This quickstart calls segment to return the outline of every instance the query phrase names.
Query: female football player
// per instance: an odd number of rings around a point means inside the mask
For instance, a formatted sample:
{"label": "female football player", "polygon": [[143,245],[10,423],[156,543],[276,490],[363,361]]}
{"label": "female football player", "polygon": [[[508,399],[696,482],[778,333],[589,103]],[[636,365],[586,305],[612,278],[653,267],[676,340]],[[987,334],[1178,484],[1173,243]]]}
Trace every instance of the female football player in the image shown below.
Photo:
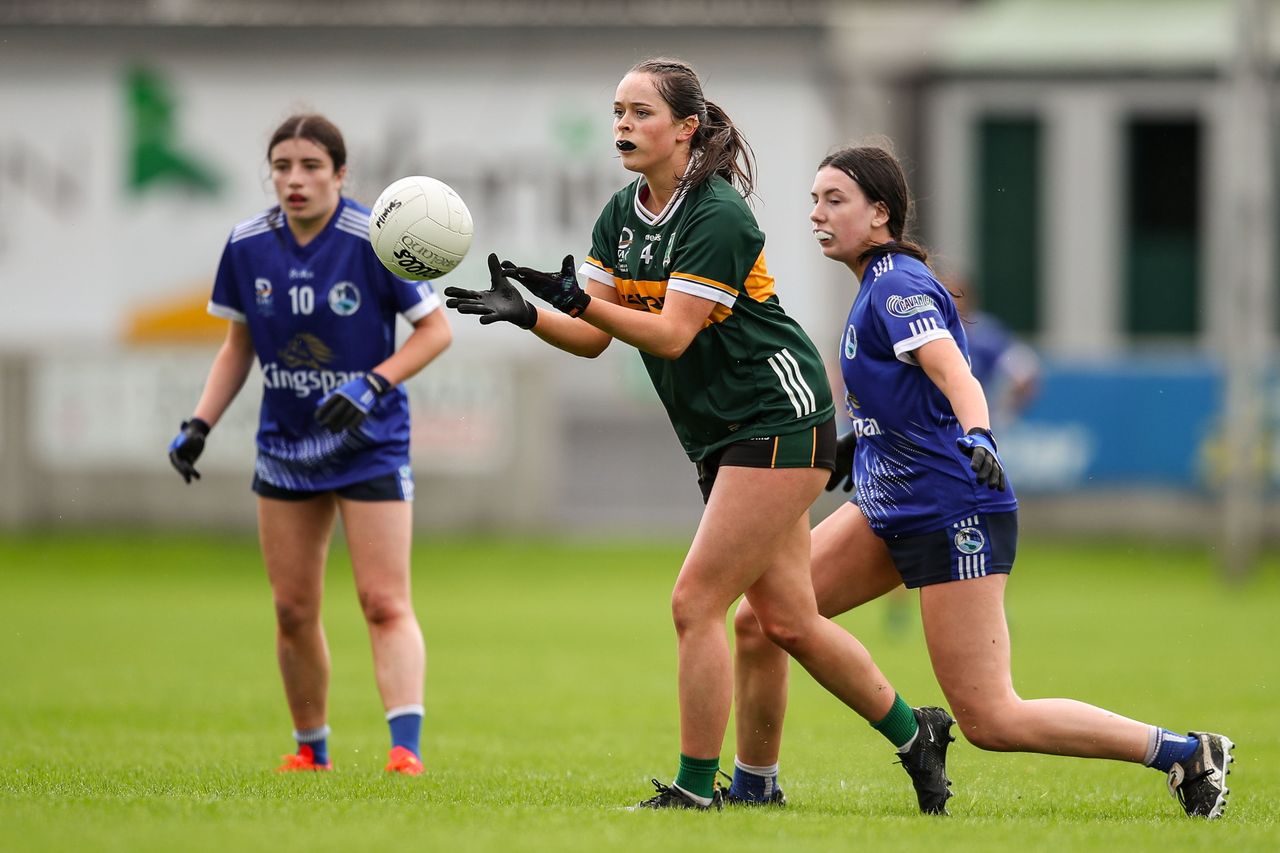
{"label": "female football player", "polygon": [[[396,279],[376,258],[368,237],[369,210],[341,194],[347,171],[345,146],[339,129],[320,115],[296,115],[286,120],[271,137],[266,153],[278,205],[234,227],[217,270],[209,312],[230,321],[226,338],[215,357],[201,398],[170,447],[170,461],[188,483],[199,476],[194,467],[210,432],[243,385],[256,354],[264,379],[253,488],[257,495],[260,542],[275,603],[278,657],[298,751],[285,756],[281,771],[329,770],[327,708],[330,661],[320,616],[325,561],[336,516],[342,517],[360,603],[369,629],[377,682],[392,734],[387,771],[412,775],[421,774],[420,739],[425,649],[409,593],[413,482],[409,459],[409,411],[402,383],[432,361],[452,341],[449,324],[430,285]],[[398,350],[394,344],[396,315],[402,315],[414,328]]]}
{"label": "female football player", "polygon": [[[722,109],[705,99],[697,74],[683,61],[659,58],[640,62],[621,79],[613,105],[615,147],[625,168],[641,176],[611,199],[595,224],[590,253],[578,271],[570,255],[557,272],[543,273],[489,257],[492,289],[483,292],[446,288],[447,306],[480,316],[480,322],[510,321],[574,356],[596,357],[616,338],[638,349],[678,437],[697,470],[706,509],[672,591],[672,612],[678,641],[680,725],[679,771],[670,787],[654,780],[658,794],[640,805],[647,808],[719,808],[724,799],[714,783],[735,685],[724,623],[728,609],[745,592],[769,637],[793,655],[843,702],[882,723],[887,737],[904,742],[916,732],[916,717],[879,676],[866,677],[865,652],[847,632],[818,615],[810,582],[808,508],[832,473],[835,436],[832,404],[821,361],[811,341],[780,306],[763,255],[764,237],[743,197],[751,192],[754,170],[747,143]],[[524,301],[509,277],[559,310],[539,311]],[[768,800],[775,793],[763,787],[755,793]],[[577,272],[587,277],[586,290],[579,288]],[[754,767],[770,779],[769,768]]]}
{"label": "female football player", "polygon": [[[927,266],[925,250],[903,239],[911,203],[903,170],[890,152],[878,146],[842,148],[821,162],[813,186],[812,230],[825,256],[848,266],[859,282],[841,345],[840,361],[854,428],[842,442],[843,467],[834,479],[852,476],[855,497],[814,529],[812,577],[820,612],[833,617],[902,585],[919,589],[922,623],[936,677],[966,738],[980,748],[1119,760],[1145,764],[1168,774],[1169,786],[1190,816],[1218,817],[1226,804],[1231,741],[1215,733],[1178,734],[1069,699],[1021,699],[1013,689],[1003,597],[1016,552],[1017,504],[990,431],[987,402],[970,369],[965,334],[955,303]],[[749,598],[736,614],[737,662],[742,688],[737,713],[739,755],[757,766],[777,763],[779,738],[759,735],[781,728],[786,700],[785,653],[769,641],[767,623]],[[882,677],[869,655],[860,647],[853,677],[868,681]],[[939,811],[949,794],[943,777],[931,800]]]}

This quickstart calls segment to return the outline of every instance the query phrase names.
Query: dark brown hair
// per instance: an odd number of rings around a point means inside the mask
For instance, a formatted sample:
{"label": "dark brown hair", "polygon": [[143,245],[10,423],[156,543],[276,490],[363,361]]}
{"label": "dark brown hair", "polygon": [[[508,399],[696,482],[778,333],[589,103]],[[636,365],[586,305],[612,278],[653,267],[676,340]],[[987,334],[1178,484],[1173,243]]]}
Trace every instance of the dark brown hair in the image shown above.
{"label": "dark brown hair", "polygon": [[896,157],[885,147],[877,145],[843,147],[828,155],[819,165],[819,169],[830,166],[843,172],[857,184],[870,203],[884,203],[889,217],[886,226],[894,243],[871,246],[859,256],[859,263],[864,264],[877,255],[894,252],[910,255],[927,264],[928,252],[916,242],[905,239],[914,214],[912,201],[904,172]]}
{"label": "dark brown hair", "polygon": [[736,186],[743,196],[753,195],[755,170],[754,155],[750,146],[722,108],[705,98],[697,73],[689,64],[675,58],[657,57],[642,61],[631,69],[631,73],[643,73],[652,76],[656,90],[677,120],[693,116],[698,117],[699,125],[690,141],[691,150],[699,155],[691,170],[680,180],[677,190],[696,187],[714,175],[719,175]]}
{"label": "dark brown hair", "polygon": [[306,139],[325,149],[331,158],[335,173],[346,164],[347,153],[341,131],[330,121],[320,114],[296,114],[286,119],[273,134],[267,148],[267,160],[271,160],[271,152],[277,144],[289,139]]}

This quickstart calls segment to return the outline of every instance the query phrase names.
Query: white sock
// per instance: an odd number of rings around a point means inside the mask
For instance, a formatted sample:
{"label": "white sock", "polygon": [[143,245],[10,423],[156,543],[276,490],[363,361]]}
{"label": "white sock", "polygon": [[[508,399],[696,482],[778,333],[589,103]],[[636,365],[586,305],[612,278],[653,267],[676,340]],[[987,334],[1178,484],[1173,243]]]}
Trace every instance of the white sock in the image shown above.
{"label": "white sock", "polygon": [[734,763],[736,768],[748,773],[765,778],[772,778],[777,776],[779,771],[779,764],[777,763],[767,766],[756,766],[747,764],[743,762],[735,755]]}
{"label": "white sock", "polygon": [[421,716],[425,716],[425,710],[423,705],[420,704],[416,705],[406,705],[394,707],[386,711],[385,717],[387,721],[406,714],[414,714]]}
{"label": "white sock", "polygon": [[293,734],[295,741],[301,744],[308,743],[312,743],[327,739],[331,733],[330,727],[326,724],[316,728],[305,730],[294,730]]}
{"label": "white sock", "polygon": [[912,738],[895,751],[899,754],[906,754],[919,736],[920,734],[920,729],[918,728],[916,733],[912,737]]}
{"label": "white sock", "polygon": [[677,790],[701,806],[710,806],[713,801],[712,798],[702,797],[677,785],[673,782],[671,787]]}

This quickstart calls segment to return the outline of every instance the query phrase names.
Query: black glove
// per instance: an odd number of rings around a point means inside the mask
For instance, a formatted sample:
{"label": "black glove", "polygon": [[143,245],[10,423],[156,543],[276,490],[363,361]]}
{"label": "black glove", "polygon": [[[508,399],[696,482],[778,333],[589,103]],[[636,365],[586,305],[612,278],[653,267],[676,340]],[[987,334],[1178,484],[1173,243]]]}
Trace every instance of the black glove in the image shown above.
{"label": "black glove", "polygon": [[393,387],[389,381],[377,373],[371,371],[348,382],[332,391],[321,400],[315,414],[316,420],[323,426],[335,433],[354,428],[362,422],[374,406],[378,398]]}
{"label": "black glove", "polygon": [[580,289],[577,281],[575,260],[572,255],[566,255],[563,260],[561,270],[553,273],[540,272],[524,267],[517,267],[509,261],[502,261],[502,274],[519,282],[527,289],[559,310],[573,317],[578,317],[590,302],[590,296]]}
{"label": "black glove", "polygon": [[1005,472],[998,457],[994,437],[988,429],[980,427],[974,427],[963,436],[957,439],[957,445],[962,452],[971,459],[971,469],[975,472],[978,483],[987,485],[990,489],[1004,491],[1006,486]]}
{"label": "black glove", "polygon": [[825,489],[833,492],[839,485],[845,493],[853,491],[853,475],[852,468],[857,439],[856,433],[851,430],[838,438],[836,444],[835,469],[831,475]]}
{"label": "black glove", "polygon": [[492,253],[488,257],[491,282],[491,288],[483,293],[453,286],[445,287],[446,306],[463,314],[479,315],[479,322],[484,325],[500,321],[510,322],[524,329],[531,329],[537,321],[537,309],[525,301],[517,290],[505,277],[497,256]]}
{"label": "black glove", "polygon": [[195,417],[181,423],[179,432],[169,445],[169,460],[188,485],[193,479],[200,480],[200,475],[193,465],[203,451],[205,440],[211,428],[209,424],[200,418]]}

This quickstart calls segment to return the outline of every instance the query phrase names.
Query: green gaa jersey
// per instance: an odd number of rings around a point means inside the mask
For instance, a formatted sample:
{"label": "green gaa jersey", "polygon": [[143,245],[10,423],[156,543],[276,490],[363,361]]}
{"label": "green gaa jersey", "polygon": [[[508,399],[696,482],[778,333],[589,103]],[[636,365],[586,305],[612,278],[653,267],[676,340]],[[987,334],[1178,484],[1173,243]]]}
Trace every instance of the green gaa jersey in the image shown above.
{"label": "green gaa jersey", "polygon": [[728,181],[716,176],[685,193],[677,194],[661,213],[652,214],[640,202],[649,191],[643,177],[614,195],[594,225],[591,253],[578,271],[590,279],[614,288],[623,306],[661,314],[668,290],[683,292],[717,303],[705,325],[678,359],[666,360],[641,352],[645,366],[688,456],[696,462],[729,443],[751,438],[800,431],[833,417],[833,403],[821,358],[807,335],[781,308],[763,256],[764,236],[744,200]]}

